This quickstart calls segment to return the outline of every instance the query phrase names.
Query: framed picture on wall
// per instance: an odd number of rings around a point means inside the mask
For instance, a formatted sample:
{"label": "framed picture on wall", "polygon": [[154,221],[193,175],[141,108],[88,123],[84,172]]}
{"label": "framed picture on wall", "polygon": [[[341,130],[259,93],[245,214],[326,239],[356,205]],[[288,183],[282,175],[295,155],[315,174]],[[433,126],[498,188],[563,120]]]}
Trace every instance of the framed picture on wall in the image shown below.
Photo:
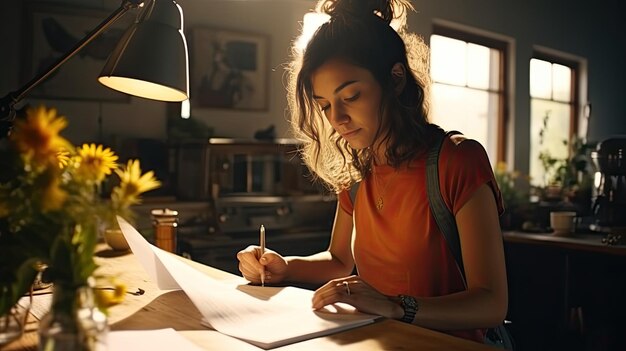
{"label": "framed picture on wall", "polygon": [[189,49],[191,53],[190,88],[190,99],[192,107],[249,110],[268,110],[268,104],[269,38],[265,35],[202,27],[196,27],[191,30],[191,43]]}
{"label": "framed picture on wall", "polygon": [[[67,53],[84,37],[109,16],[110,12],[102,10],[81,8],[73,5],[57,5],[36,2],[25,4],[25,21],[22,76],[25,83],[38,74],[47,70],[54,62]],[[29,97],[51,99],[128,102],[131,96],[108,88],[99,83],[97,79],[109,55],[113,50],[119,39],[135,18],[134,12],[129,12],[62,65],[45,80],[29,93]]]}

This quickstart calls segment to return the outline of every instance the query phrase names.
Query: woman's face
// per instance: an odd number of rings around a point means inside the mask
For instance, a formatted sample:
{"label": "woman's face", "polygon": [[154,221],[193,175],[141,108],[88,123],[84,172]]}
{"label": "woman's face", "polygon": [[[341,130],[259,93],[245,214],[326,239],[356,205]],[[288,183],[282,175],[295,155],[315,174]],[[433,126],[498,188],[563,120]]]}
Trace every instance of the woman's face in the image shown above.
{"label": "woman's face", "polygon": [[335,131],[341,135],[353,149],[362,149],[373,145],[380,122],[378,117],[380,108],[382,92],[379,84],[368,70],[362,68],[337,59],[331,59],[318,68],[312,75],[313,98],[317,102]]}

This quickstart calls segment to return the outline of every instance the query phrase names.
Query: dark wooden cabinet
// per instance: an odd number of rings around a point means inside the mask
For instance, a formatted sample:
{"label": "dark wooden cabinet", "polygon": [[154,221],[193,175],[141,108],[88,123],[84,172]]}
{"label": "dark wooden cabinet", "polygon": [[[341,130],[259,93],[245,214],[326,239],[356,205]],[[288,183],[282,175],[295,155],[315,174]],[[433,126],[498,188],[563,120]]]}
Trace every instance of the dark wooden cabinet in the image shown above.
{"label": "dark wooden cabinet", "polygon": [[544,234],[505,233],[505,247],[509,288],[509,310],[508,317],[512,322],[511,329],[519,350],[626,350],[626,263],[626,246],[607,246],[601,243],[601,235],[578,235],[571,238],[559,238]]}

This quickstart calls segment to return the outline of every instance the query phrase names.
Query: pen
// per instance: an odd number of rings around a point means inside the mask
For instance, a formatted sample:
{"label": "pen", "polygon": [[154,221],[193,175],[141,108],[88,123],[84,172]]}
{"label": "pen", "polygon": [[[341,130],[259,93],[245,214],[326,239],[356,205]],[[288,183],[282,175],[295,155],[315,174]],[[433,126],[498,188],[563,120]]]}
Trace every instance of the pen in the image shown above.
{"label": "pen", "polygon": [[[265,252],[265,229],[263,225],[261,225],[260,228],[260,245],[261,257]],[[261,283],[263,287],[264,285],[264,279],[265,281],[264,274],[264,266],[261,272]]]}

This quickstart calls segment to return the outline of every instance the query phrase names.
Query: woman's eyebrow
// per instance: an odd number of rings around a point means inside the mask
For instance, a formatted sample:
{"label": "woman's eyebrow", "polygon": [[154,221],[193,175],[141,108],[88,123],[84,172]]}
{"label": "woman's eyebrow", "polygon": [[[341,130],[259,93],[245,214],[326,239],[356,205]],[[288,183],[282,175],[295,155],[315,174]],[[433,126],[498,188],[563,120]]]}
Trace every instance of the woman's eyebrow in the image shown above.
{"label": "woman's eyebrow", "polygon": [[[350,80],[341,84],[334,90],[333,94],[336,94],[346,87],[359,81],[357,80]],[[314,94],[313,97],[315,99],[324,99],[323,97],[319,96],[318,96]]]}

